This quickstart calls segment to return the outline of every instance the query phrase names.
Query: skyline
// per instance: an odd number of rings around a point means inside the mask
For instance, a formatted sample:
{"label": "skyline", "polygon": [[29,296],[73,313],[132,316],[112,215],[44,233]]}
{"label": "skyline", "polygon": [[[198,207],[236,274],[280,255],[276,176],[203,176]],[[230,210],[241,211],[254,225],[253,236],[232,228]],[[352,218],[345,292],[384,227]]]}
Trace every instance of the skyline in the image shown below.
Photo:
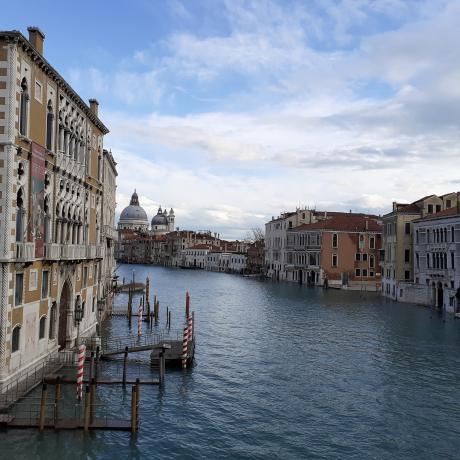
{"label": "skyline", "polygon": [[[60,22],[46,14],[46,9],[26,0],[30,15],[26,18],[10,4],[0,25],[1,30],[17,29],[24,33],[29,25],[39,26],[46,35],[44,55],[84,99],[99,99],[101,120],[111,129],[104,146],[112,151],[118,164],[118,215],[127,204],[135,187],[150,220],[159,205],[174,208],[180,228],[209,228],[228,238],[241,238],[250,227],[259,227],[273,215],[303,205],[323,210],[350,210],[380,214],[390,211],[391,201],[411,201],[431,193],[442,194],[456,190],[459,182],[451,163],[458,151],[459,137],[458,122],[460,102],[458,51],[460,5],[456,2],[406,2],[391,0],[352,2],[194,2],[193,8],[184,2],[118,2],[120,13],[109,19],[102,5],[82,1],[80,9],[61,8],[64,17],[72,16],[73,20]],[[95,22],[90,34],[82,34],[82,22]]]}

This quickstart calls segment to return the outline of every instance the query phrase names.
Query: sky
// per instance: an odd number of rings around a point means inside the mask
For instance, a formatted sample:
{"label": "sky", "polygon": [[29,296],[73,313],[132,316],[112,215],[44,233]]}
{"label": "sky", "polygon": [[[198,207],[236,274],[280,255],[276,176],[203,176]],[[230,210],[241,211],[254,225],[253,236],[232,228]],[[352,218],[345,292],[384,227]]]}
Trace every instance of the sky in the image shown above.
{"label": "sky", "polygon": [[250,228],[261,227],[272,217],[299,207],[384,214],[390,210],[392,201],[409,202],[431,193],[441,194],[459,190],[460,102],[460,1],[386,0],[168,0],[93,1],[65,2],[22,0],[20,9],[11,1],[2,6],[0,29],[26,32],[29,25],[39,26],[46,36],[44,55],[84,99],[95,98],[100,102],[100,117],[112,132],[105,137],[105,148],[111,149],[118,164],[117,214],[126,206],[135,187],[151,220],[159,205],[176,210],[176,225],[185,229],[210,229],[227,238],[242,238]]}

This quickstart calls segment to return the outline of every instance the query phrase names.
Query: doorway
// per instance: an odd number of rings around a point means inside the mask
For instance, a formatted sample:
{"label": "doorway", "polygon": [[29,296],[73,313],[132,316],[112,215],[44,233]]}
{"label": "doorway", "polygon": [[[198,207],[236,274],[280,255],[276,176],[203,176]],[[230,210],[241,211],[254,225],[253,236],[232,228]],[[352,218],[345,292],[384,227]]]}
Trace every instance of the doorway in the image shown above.
{"label": "doorway", "polygon": [[61,294],[59,308],[59,316],[58,339],[58,345],[61,350],[66,348],[67,326],[67,320],[68,312],[70,308],[71,292],[70,287],[70,283],[66,280],[62,289]]}

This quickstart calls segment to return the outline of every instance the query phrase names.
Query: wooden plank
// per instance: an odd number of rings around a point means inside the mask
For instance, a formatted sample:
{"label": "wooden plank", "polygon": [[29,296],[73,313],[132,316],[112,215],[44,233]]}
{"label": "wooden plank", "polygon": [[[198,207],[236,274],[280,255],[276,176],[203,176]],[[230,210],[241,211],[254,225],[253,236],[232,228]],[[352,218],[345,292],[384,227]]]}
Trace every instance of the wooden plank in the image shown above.
{"label": "wooden plank", "polygon": [[[113,430],[130,431],[131,427],[129,420],[119,420],[95,419],[89,427],[90,430]],[[46,421],[44,427],[48,429],[65,430],[72,430],[83,429],[83,424],[80,420],[74,419],[65,419],[60,421],[55,425],[53,421]],[[13,419],[7,424],[7,428],[27,429],[39,427],[37,421],[18,419]]]}
{"label": "wooden plank", "polygon": [[[97,380],[96,384],[99,385],[116,385],[121,384],[124,382],[121,380]],[[139,384],[146,385],[157,385],[159,384],[159,380],[158,380],[152,379],[154,380],[140,380]],[[65,384],[71,384],[76,385],[76,383],[75,379],[67,379],[63,378],[65,379],[61,379],[60,383]],[[135,384],[137,380],[126,380],[126,384]],[[87,380],[82,381],[85,385],[91,383]]]}

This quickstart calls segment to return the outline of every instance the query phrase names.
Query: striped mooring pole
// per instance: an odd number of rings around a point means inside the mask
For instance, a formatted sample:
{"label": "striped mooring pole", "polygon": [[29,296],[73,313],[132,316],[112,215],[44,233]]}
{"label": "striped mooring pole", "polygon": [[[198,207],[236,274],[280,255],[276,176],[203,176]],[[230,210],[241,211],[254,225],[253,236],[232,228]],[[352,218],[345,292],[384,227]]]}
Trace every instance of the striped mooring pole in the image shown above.
{"label": "striped mooring pole", "polygon": [[192,315],[189,315],[188,320],[188,340],[189,342],[192,341],[193,337],[192,335],[193,327],[193,320]]}
{"label": "striped mooring pole", "polygon": [[188,325],[184,327],[183,341],[182,354],[182,368],[185,369],[186,369],[187,365],[187,358],[188,338]]}
{"label": "striped mooring pole", "polygon": [[82,400],[83,384],[84,364],[86,352],[86,346],[84,345],[80,345],[79,348],[78,362],[77,373],[77,400]]}
{"label": "striped mooring pole", "polygon": [[138,335],[140,336],[142,333],[143,310],[143,307],[141,301],[139,305],[138,316]]}

